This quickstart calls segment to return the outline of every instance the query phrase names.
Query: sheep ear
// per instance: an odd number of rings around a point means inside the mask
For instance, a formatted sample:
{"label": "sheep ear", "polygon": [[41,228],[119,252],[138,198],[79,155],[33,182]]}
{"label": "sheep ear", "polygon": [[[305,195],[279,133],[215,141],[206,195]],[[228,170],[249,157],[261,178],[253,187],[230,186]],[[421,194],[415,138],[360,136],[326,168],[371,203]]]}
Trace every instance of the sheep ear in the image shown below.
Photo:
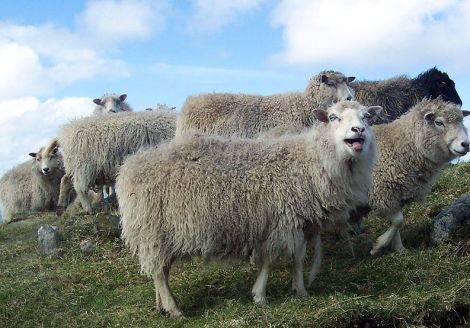
{"label": "sheep ear", "polygon": [[370,118],[372,118],[380,114],[381,113],[383,109],[382,106],[371,106],[367,108],[368,113],[370,114]]}
{"label": "sheep ear", "polygon": [[328,115],[326,111],[322,110],[314,110],[313,113],[314,116],[320,121],[324,123],[328,123],[329,121],[328,119]]}
{"label": "sheep ear", "polygon": [[37,153],[29,153],[29,157],[30,156],[34,158],[36,158]]}
{"label": "sheep ear", "polygon": [[462,113],[465,118],[467,116],[470,115],[470,111],[468,110],[462,110]]}
{"label": "sheep ear", "polygon": [[424,115],[424,118],[428,124],[433,124],[435,120],[435,114],[431,112],[429,112]]}
{"label": "sheep ear", "polygon": [[355,80],[355,77],[347,77],[347,82],[349,83]]}
{"label": "sheep ear", "polygon": [[326,75],[322,75],[321,78],[321,82],[323,83],[327,83],[328,81],[328,76]]}
{"label": "sheep ear", "polygon": [[97,98],[93,100],[94,103],[98,105],[101,105],[101,99],[99,98]]}
{"label": "sheep ear", "polygon": [[119,96],[119,100],[122,102],[126,100],[125,99],[127,98],[127,95],[125,94],[123,94]]}
{"label": "sheep ear", "polygon": [[144,110],[148,111],[152,111],[154,109],[150,108],[147,108]]}

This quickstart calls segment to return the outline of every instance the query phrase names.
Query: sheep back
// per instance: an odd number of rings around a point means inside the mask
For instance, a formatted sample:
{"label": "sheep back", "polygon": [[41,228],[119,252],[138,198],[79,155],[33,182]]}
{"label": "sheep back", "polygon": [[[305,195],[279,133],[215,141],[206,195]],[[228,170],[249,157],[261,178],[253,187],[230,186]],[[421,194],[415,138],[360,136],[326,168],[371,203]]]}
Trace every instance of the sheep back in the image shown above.
{"label": "sheep back", "polygon": [[120,113],[119,115],[104,115],[88,117],[73,121],[63,127],[60,132],[58,139],[64,154],[64,163],[67,174],[73,177],[73,182],[75,190],[85,192],[95,185],[96,180],[106,183],[114,181],[117,168],[126,156],[136,152],[140,147],[159,145],[163,140],[170,139],[174,136],[176,115],[175,111],[147,111],[141,112]]}

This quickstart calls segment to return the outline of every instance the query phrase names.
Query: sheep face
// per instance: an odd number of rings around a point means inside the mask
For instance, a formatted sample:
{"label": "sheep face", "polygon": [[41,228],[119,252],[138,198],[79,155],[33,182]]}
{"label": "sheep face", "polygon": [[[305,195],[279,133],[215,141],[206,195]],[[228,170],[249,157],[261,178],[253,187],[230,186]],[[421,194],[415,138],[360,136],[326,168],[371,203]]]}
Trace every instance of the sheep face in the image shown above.
{"label": "sheep face", "polygon": [[62,157],[57,146],[50,147],[45,148],[47,149],[42,148],[36,153],[30,153],[29,155],[35,159],[36,168],[44,175],[49,175],[61,169],[63,165],[62,162]]}
{"label": "sheep face", "polygon": [[123,94],[119,96],[114,94],[112,95],[106,95],[101,98],[94,99],[93,102],[98,105],[94,112],[104,114],[112,113],[116,113],[128,111],[127,106],[124,106],[123,103],[127,97],[127,95]]}
{"label": "sheep face", "polygon": [[315,114],[318,119],[324,123],[330,125],[333,132],[333,137],[335,141],[337,151],[341,158],[349,159],[352,158],[359,158],[363,152],[368,153],[375,145],[375,139],[372,131],[369,125],[369,120],[383,109],[379,106],[365,107],[354,101],[342,101],[332,106],[326,111],[316,110]]}
{"label": "sheep face", "polygon": [[458,157],[465,155],[469,150],[469,142],[466,129],[463,124],[463,117],[469,115],[470,111],[461,111],[459,106],[451,103],[444,102],[439,100],[429,101],[429,106],[426,106],[420,113],[424,134],[418,140],[424,148],[427,158],[436,163],[444,163]]}

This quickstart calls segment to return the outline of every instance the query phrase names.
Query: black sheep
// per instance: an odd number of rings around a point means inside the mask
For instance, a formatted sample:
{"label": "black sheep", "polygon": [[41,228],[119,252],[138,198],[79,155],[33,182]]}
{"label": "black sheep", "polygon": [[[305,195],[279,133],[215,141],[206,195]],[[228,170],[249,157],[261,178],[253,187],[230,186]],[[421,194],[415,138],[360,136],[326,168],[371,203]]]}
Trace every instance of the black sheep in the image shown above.
{"label": "black sheep", "polygon": [[411,79],[403,75],[380,81],[360,81],[351,83],[351,87],[356,91],[356,100],[365,105],[378,105],[383,107],[382,114],[375,119],[371,124],[378,124],[391,122],[406,112],[413,106],[423,99],[426,98],[434,99],[440,97],[445,101],[452,102],[459,105],[463,104],[455,88],[455,84],[453,80],[449,78],[448,74],[441,71],[434,67],[420,74],[415,78]]}

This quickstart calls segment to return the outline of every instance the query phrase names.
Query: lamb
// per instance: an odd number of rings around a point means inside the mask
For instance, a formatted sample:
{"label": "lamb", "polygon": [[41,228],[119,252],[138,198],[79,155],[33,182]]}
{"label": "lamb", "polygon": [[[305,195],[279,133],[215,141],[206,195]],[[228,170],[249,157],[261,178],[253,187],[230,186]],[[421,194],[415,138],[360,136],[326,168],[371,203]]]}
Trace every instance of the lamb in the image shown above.
{"label": "lamb", "polygon": [[459,105],[463,104],[456,90],[454,81],[449,78],[448,74],[440,71],[435,67],[422,73],[415,78],[411,79],[406,76],[399,76],[385,80],[379,81],[358,81],[351,83],[351,87],[354,89],[357,101],[366,105],[381,105],[384,109],[381,116],[377,116],[373,124],[378,124],[391,122],[397,118],[410,108],[423,99],[427,98],[434,99],[439,97],[443,100],[452,102]]}
{"label": "lamb", "polygon": [[335,102],[353,99],[353,93],[349,84],[355,77],[347,77],[340,73],[332,71],[323,71],[310,79],[306,89],[303,93],[290,93],[265,96],[241,94],[215,93],[188,97],[182,108],[177,124],[176,137],[194,131],[225,136],[235,136],[252,138],[259,133],[270,129],[276,126],[286,124],[298,124],[304,126],[310,126],[316,121],[312,112],[316,109],[325,109]]}
{"label": "lamb", "polygon": [[114,94],[106,94],[99,98],[94,99],[93,102],[97,105],[94,111],[94,115],[99,115],[109,113],[132,112],[133,110],[126,101],[127,95],[125,94],[119,95],[112,93]]}
{"label": "lamb", "polygon": [[54,209],[58,202],[60,181],[65,172],[63,167],[62,156],[58,148],[57,140],[52,140],[46,147],[42,147],[38,152],[29,154],[33,159],[20,164],[9,170],[0,180],[0,204],[4,219],[4,223],[8,223],[13,220],[15,214],[33,211],[42,211]]}
{"label": "lamb", "polygon": [[[177,113],[173,111],[146,111],[142,112],[122,113],[118,115],[102,115],[88,117],[73,121],[67,124],[61,129],[58,139],[64,154],[64,162],[67,178],[63,180],[66,185],[60,186],[64,192],[72,190],[70,183],[72,183],[78,199],[87,213],[92,213],[91,202],[86,195],[89,190],[96,186],[101,187],[105,185],[113,186],[117,169],[127,155],[134,153],[141,147],[158,145],[164,140],[173,138]],[[68,205],[66,200],[71,198],[66,194],[61,194],[59,213]]]}
{"label": "lamb", "polygon": [[[372,256],[376,254],[384,247],[390,244],[394,250],[399,251],[404,250],[399,229],[403,221],[403,208],[407,203],[423,199],[429,193],[434,180],[453,158],[465,155],[469,150],[469,142],[466,130],[463,124],[463,117],[469,115],[470,111],[462,111],[458,105],[437,99],[435,100],[424,100],[417,104],[407,113],[392,123],[380,125],[373,127],[377,141],[377,163],[372,173],[373,181],[369,196],[369,210],[382,217],[389,219],[392,224],[390,228],[378,238],[376,243],[371,251]],[[352,216],[351,220],[354,224],[359,220]]]}
{"label": "lamb", "polygon": [[324,124],[300,134],[273,138],[245,139],[206,135],[187,135],[178,137],[156,149],[145,150],[127,158],[120,169],[116,184],[122,228],[122,237],[133,253],[138,255],[142,271],[155,281],[157,310],[168,313],[171,318],[179,318],[182,314],[176,304],[168,285],[170,267],[175,259],[200,255],[205,258],[235,258],[246,259],[254,252],[260,272],[252,290],[255,303],[266,303],[266,284],[270,269],[276,258],[283,251],[294,258],[292,287],[298,296],[308,295],[304,285],[303,275],[306,241],[313,237],[317,239],[322,228],[331,225],[345,226],[349,210],[356,205],[366,203],[375,151],[375,139],[366,121],[378,108],[366,108],[356,102],[346,101],[334,105],[328,112],[317,110],[312,113]]}

